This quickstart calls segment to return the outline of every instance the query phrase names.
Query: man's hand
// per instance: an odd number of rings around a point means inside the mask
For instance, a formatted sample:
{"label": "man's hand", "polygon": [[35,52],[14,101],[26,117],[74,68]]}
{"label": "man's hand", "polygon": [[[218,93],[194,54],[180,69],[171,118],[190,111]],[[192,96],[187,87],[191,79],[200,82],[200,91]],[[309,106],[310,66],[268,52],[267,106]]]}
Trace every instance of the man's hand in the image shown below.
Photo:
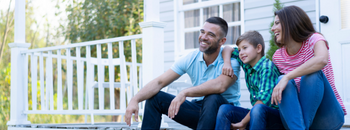
{"label": "man's hand", "polygon": [[134,114],[134,118],[136,121],[137,123],[138,121],[138,110],[139,112],[138,102],[129,101],[131,102],[129,103],[127,108],[126,109],[125,117],[125,121],[127,124],[127,125],[131,126],[131,118],[132,114]]}
{"label": "man's hand", "polygon": [[241,122],[237,122],[239,123],[231,123],[231,129],[236,130],[245,130],[246,126],[247,125],[245,125]]}
{"label": "man's hand", "polygon": [[184,93],[180,92],[172,101],[169,107],[168,112],[168,117],[172,119],[173,118],[176,116],[179,111],[181,105],[186,99],[186,97]]}
{"label": "man's hand", "polygon": [[234,72],[232,67],[230,63],[224,63],[222,70],[222,74],[225,75],[232,77],[234,76]]}

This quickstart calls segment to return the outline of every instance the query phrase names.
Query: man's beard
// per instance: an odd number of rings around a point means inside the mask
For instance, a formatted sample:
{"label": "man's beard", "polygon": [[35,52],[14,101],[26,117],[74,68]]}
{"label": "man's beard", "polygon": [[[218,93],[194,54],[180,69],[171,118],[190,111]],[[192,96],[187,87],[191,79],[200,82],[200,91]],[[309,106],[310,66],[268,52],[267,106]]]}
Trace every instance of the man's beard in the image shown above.
{"label": "man's beard", "polygon": [[[204,53],[209,55],[215,53],[219,47],[219,44],[220,38],[216,43],[212,44],[214,46],[211,46],[205,50],[201,51]],[[203,40],[200,40],[201,43]]]}

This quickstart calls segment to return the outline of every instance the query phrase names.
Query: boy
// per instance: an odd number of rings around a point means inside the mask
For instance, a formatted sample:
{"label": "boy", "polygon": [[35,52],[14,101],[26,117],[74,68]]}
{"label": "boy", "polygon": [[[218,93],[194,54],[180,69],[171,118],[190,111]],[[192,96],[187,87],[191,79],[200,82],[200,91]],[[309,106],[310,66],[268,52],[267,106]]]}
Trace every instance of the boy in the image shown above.
{"label": "boy", "polygon": [[278,106],[271,104],[270,100],[272,95],[273,89],[277,82],[280,72],[272,62],[264,56],[264,41],[261,35],[256,31],[249,31],[240,36],[237,40],[236,44],[239,48],[233,48],[226,46],[223,51],[222,55],[224,59],[224,65],[222,73],[230,76],[233,74],[230,65],[230,57],[237,59],[237,60],[242,67],[245,73],[245,77],[247,86],[250,93],[250,101],[253,107],[251,110],[244,108],[235,106],[228,104],[221,105],[217,116],[216,129],[238,129],[242,130],[247,129],[284,129],[279,115]]}

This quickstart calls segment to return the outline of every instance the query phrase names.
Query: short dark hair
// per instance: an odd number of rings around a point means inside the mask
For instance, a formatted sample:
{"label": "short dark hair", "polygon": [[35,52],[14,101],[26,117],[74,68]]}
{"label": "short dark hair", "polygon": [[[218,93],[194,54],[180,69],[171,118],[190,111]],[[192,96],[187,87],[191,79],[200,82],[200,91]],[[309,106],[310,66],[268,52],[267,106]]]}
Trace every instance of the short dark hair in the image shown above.
{"label": "short dark hair", "polygon": [[238,38],[236,42],[237,47],[243,40],[247,41],[248,43],[254,46],[255,49],[258,45],[259,43],[262,47],[262,51],[261,56],[263,56],[266,54],[264,53],[265,45],[264,40],[261,34],[258,32],[254,30],[246,32],[245,33],[238,37]]}
{"label": "short dark hair", "polygon": [[314,33],[316,32],[310,19],[306,13],[300,7],[294,6],[287,6],[275,12],[274,14],[278,16],[281,24],[282,30],[281,42],[279,44],[276,40],[276,36],[275,38],[275,42],[278,47],[283,47],[288,40],[292,39],[297,42],[302,42],[306,40]]}
{"label": "short dark hair", "polygon": [[223,19],[219,17],[211,17],[207,19],[206,22],[218,25],[218,27],[219,25],[223,34],[223,37],[226,37],[228,30],[228,26],[227,22]]}

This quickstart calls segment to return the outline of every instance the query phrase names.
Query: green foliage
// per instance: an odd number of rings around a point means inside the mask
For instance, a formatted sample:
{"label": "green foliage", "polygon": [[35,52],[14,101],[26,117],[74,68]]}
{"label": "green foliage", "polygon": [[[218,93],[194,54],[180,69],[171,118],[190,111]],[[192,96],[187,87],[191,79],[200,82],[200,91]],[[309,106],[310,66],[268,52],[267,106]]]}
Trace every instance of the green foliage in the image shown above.
{"label": "green foliage", "polygon": [[[275,52],[279,47],[275,44],[274,39],[275,39],[274,32],[271,31],[271,27],[274,25],[274,21],[272,21],[270,25],[270,31],[269,31],[271,35],[271,38],[269,42],[270,47],[267,53],[266,52],[266,57],[270,59],[271,61],[273,56],[273,55]],[[279,10],[283,8],[283,4],[280,3],[280,0],[275,0],[273,11],[274,12]]]}
{"label": "green foliage", "polygon": [[141,30],[137,24],[143,20],[143,0],[101,0],[97,1],[91,0],[84,1],[73,1],[73,4],[68,5],[66,11],[68,15],[68,25],[66,28],[66,39],[70,41],[71,43],[103,39],[136,34],[140,34]]}
{"label": "green foliage", "polygon": [[9,119],[10,113],[10,86],[9,88],[10,82],[10,75],[11,65],[9,62],[8,65],[0,70],[0,79],[3,79],[1,80],[0,81],[0,129],[2,130],[7,129],[7,125],[6,124]]}

